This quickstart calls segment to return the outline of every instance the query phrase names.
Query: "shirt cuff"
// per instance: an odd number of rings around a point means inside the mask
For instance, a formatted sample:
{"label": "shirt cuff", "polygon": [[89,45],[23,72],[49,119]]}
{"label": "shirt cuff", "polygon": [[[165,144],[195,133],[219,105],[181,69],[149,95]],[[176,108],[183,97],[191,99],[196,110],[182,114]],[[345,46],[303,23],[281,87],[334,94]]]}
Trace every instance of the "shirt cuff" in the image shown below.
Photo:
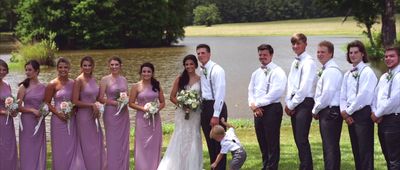
{"label": "shirt cuff", "polygon": [[214,111],[213,116],[214,117],[215,117],[219,118],[220,114],[220,112],[216,111]]}
{"label": "shirt cuff", "polygon": [[295,106],[292,105],[294,104],[290,101],[289,100],[287,104],[286,104],[288,108],[288,109],[293,110],[295,109]]}

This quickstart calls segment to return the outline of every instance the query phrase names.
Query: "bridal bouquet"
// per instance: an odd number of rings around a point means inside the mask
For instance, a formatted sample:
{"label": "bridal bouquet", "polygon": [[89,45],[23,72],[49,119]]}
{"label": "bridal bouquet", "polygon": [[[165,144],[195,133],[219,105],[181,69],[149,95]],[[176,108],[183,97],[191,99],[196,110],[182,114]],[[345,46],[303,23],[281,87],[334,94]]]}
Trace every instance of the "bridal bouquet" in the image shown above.
{"label": "bridal bouquet", "polygon": [[[104,112],[104,105],[99,102],[96,102],[95,105],[98,110],[99,110],[100,114],[103,114]],[[95,118],[95,122],[97,130],[98,133],[99,131],[99,118]]]}
{"label": "bridal bouquet", "polygon": [[195,90],[182,90],[178,93],[177,97],[178,103],[178,107],[179,107],[185,110],[185,119],[188,120],[190,111],[195,111],[199,108],[201,101],[199,92]]}
{"label": "bridal bouquet", "polygon": [[118,105],[117,110],[118,110],[116,114],[115,115],[115,116],[119,115],[123,108],[128,104],[129,100],[127,93],[128,92],[121,92],[120,91],[119,96],[117,99]]}
{"label": "bridal bouquet", "polygon": [[8,123],[9,117],[11,113],[16,112],[18,108],[18,100],[17,100],[12,96],[8,97],[5,100],[5,107],[7,111],[7,113],[6,126]]}
{"label": "bridal bouquet", "polygon": [[35,132],[34,130],[33,136],[37,133],[40,127],[41,123],[46,116],[50,113],[48,106],[46,103],[42,103],[40,106],[39,111],[40,115],[41,115],[39,119],[38,123],[35,127]]}
{"label": "bridal bouquet", "polygon": [[[157,112],[158,114],[159,108],[159,104],[156,99],[155,101],[147,103],[144,105],[144,109],[148,111],[144,114],[144,118],[148,119],[152,118],[153,126],[154,129],[154,117]],[[149,123],[150,125],[150,120]]]}
{"label": "bridal bouquet", "polygon": [[64,113],[67,120],[67,124],[68,134],[70,134],[70,119],[74,105],[71,101],[64,101],[60,103],[60,109],[62,113]]}

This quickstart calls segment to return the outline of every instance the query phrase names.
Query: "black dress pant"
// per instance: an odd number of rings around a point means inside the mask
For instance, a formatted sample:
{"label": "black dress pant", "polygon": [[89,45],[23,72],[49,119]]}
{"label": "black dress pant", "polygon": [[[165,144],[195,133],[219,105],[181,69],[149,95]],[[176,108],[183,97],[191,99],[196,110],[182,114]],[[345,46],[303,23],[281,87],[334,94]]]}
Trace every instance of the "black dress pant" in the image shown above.
{"label": "black dress pant", "polygon": [[340,170],[340,139],[342,127],[343,120],[340,114],[340,108],[337,106],[333,107],[328,107],[324,109],[319,112],[319,125],[323,146],[323,152],[324,164],[325,170]]}
{"label": "black dress pant", "polygon": [[298,154],[300,161],[300,165],[299,169],[302,170],[312,170],[313,168],[313,164],[311,150],[309,140],[309,132],[312,119],[312,109],[314,104],[314,100],[312,98],[306,97],[303,102],[297,106],[294,110],[295,114],[291,116],[291,118],[292,128],[296,145],[298,149]]}
{"label": "black dress pant", "polygon": [[370,117],[371,113],[371,106],[365,106],[365,107],[353,113],[351,116],[355,122],[349,126],[349,132],[352,148],[354,158],[355,162],[356,170],[373,170],[374,168],[373,154],[374,150],[374,126],[373,122]]}
{"label": "black dress pant", "polygon": [[[212,127],[210,125],[210,121],[213,116],[214,110],[213,108],[214,102],[213,100],[203,100],[202,104],[201,123],[202,128],[206,141],[208,149],[210,160],[210,164],[211,164],[215,161],[217,156],[220,152],[221,146],[219,142],[210,138],[210,132]],[[224,155],[222,160],[219,163],[215,170],[225,170],[226,168],[226,155]],[[224,118],[226,122],[227,120],[227,110],[226,105],[224,102],[219,118]],[[225,128],[227,128],[222,125],[222,124],[220,125],[224,127]]]}
{"label": "black dress pant", "polygon": [[283,111],[281,103],[274,103],[267,106],[262,107],[263,111],[263,117],[254,117],[254,122],[257,138],[262,155],[263,165],[262,170],[277,170],[279,162],[280,156],[280,130],[283,113]]}
{"label": "black dress pant", "polygon": [[384,155],[385,159],[387,163],[387,169],[390,170],[400,170],[400,113],[392,113],[392,114],[384,116],[383,117],[382,122],[378,124],[378,134],[381,145],[382,151]]}

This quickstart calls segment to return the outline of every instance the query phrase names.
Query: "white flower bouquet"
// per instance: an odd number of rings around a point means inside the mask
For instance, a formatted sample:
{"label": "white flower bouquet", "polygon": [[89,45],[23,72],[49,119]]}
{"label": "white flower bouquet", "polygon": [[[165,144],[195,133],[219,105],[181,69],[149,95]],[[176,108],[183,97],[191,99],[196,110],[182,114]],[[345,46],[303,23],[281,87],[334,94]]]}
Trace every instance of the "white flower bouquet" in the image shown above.
{"label": "white flower bouquet", "polygon": [[70,134],[70,119],[74,105],[71,101],[64,101],[60,103],[60,108],[61,112],[65,114],[65,118],[67,119],[67,126],[68,134]]}
{"label": "white flower bouquet", "polygon": [[39,119],[38,123],[35,127],[35,132],[34,130],[33,136],[37,133],[40,127],[41,123],[44,119],[50,112],[47,104],[46,103],[42,103],[40,106],[39,111],[40,115],[41,115]]}
{"label": "white flower bouquet", "polygon": [[[103,114],[104,112],[104,105],[99,102],[96,102],[95,105],[97,109],[98,109],[100,114]],[[97,128],[97,132],[99,132],[99,118],[95,118],[96,128]]]}
{"label": "white flower bouquet", "polygon": [[177,97],[178,103],[178,107],[182,108],[185,112],[185,119],[188,120],[190,111],[195,111],[199,108],[201,101],[199,92],[194,90],[182,90],[178,93]]}
{"label": "white flower bouquet", "polygon": [[[159,104],[156,99],[155,101],[147,103],[144,105],[144,109],[148,111],[144,114],[144,118],[146,119],[150,119],[151,117],[153,124],[153,129],[154,127],[154,117],[157,112],[158,114],[159,108]],[[149,124],[150,126],[150,122],[149,120]]]}
{"label": "white flower bouquet", "polygon": [[129,96],[128,98],[127,92],[121,92],[120,91],[119,96],[117,99],[118,105],[117,110],[118,110],[116,114],[115,115],[115,116],[119,115],[123,108],[127,105],[129,101]]}
{"label": "white flower bouquet", "polygon": [[12,113],[17,111],[18,107],[18,100],[17,100],[12,96],[5,98],[5,106],[7,113],[6,126],[8,123],[9,117],[11,114]]}

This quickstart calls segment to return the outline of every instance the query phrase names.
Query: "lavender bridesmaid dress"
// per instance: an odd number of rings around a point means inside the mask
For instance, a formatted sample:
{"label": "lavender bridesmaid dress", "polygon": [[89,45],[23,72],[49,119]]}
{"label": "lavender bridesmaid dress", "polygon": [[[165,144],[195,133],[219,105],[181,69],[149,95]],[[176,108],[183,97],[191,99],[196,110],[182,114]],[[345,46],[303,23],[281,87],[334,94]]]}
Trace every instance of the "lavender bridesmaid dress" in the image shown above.
{"label": "lavender bridesmaid dress", "polygon": [[[156,170],[160,162],[161,157],[162,137],[162,131],[160,113],[155,114],[154,125],[152,119],[148,119],[144,118],[144,111],[137,111],[136,117],[135,132],[135,170]],[[159,94],[158,92],[154,92],[151,88],[146,88],[142,90],[144,91],[138,93],[137,99],[137,103],[142,106],[149,102],[156,100],[158,100]]]}
{"label": "lavender bridesmaid dress", "polygon": [[[84,162],[86,169],[91,170],[101,170],[106,169],[105,151],[103,138],[103,134],[102,129],[100,123],[98,129],[96,128],[95,120],[92,113],[93,112],[92,108],[88,107],[80,107],[77,111],[76,117],[77,121],[77,125],[81,148],[82,149]],[[93,78],[88,81],[88,83],[83,86],[80,92],[80,101],[88,103],[95,103],[99,92],[99,86],[96,84],[96,80]]]}
{"label": "lavender bridesmaid dress", "polygon": [[[57,170],[80,170],[85,169],[82,156],[82,152],[80,147],[77,133],[76,120],[75,115],[72,115],[69,122],[69,133],[67,123],[60,119],[54,113],[51,118],[51,133],[52,155],[52,169]],[[70,79],[63,87],[55,93],[54,98],[54,102],[56,110],[60,112],[60,106],[61,102],[66,101],[72,101],[72,93],[74,81]]]}
{"label": "lavender bridesmaid dress", "polygon": [[[103,118],[105,127],[107,155],[107,165],[109,170],[129,170],[129,143],[130,125],[129,114],[127,106],[123,108],[119,115],[115,115],[117,112],[117,107],[112,105],[106,105]],[[110,83],[110,85],[106,89],[106,95],[108,99],[116,100],[120,92],[127,92],[127,82],[125,78],[121,76],[119,76],[114,83]]]}
{"label": "lavender bridesmaid dress", "polygon": [[[14,170],[16,169],[17,161],[17,155],[16,138],[13,118],[11,115],[9,118],[7,125],[6,124],[7,115],[0,115],[0,169],[3,170]],[[3,82],[2,86],[0,86],[0,109],[2,110],[6,110],[4,102],[5,102],[5,98],[11,96],[11,89],[8,83]]]}
{"label": "lavender bridesmaid dress", "polygon": [[[19,136],[20,166],[21,170],[33,170],[31,169],[40,170],[46,170],[46,144],[45,125],[45,121],[42,122],[38,131],[35,135],[33,135],[35,126],[38,122],[38,120],[33,113],[29,112],[23,112],[21,117],[21,121],[23,125],[23,131],[20,130]],[[43,103],[45,90],[45,84],[39,84],[34,87],[26,91],[23,99],[24,107],[28,108],[32,108],[39,109],[40,105]]]}

